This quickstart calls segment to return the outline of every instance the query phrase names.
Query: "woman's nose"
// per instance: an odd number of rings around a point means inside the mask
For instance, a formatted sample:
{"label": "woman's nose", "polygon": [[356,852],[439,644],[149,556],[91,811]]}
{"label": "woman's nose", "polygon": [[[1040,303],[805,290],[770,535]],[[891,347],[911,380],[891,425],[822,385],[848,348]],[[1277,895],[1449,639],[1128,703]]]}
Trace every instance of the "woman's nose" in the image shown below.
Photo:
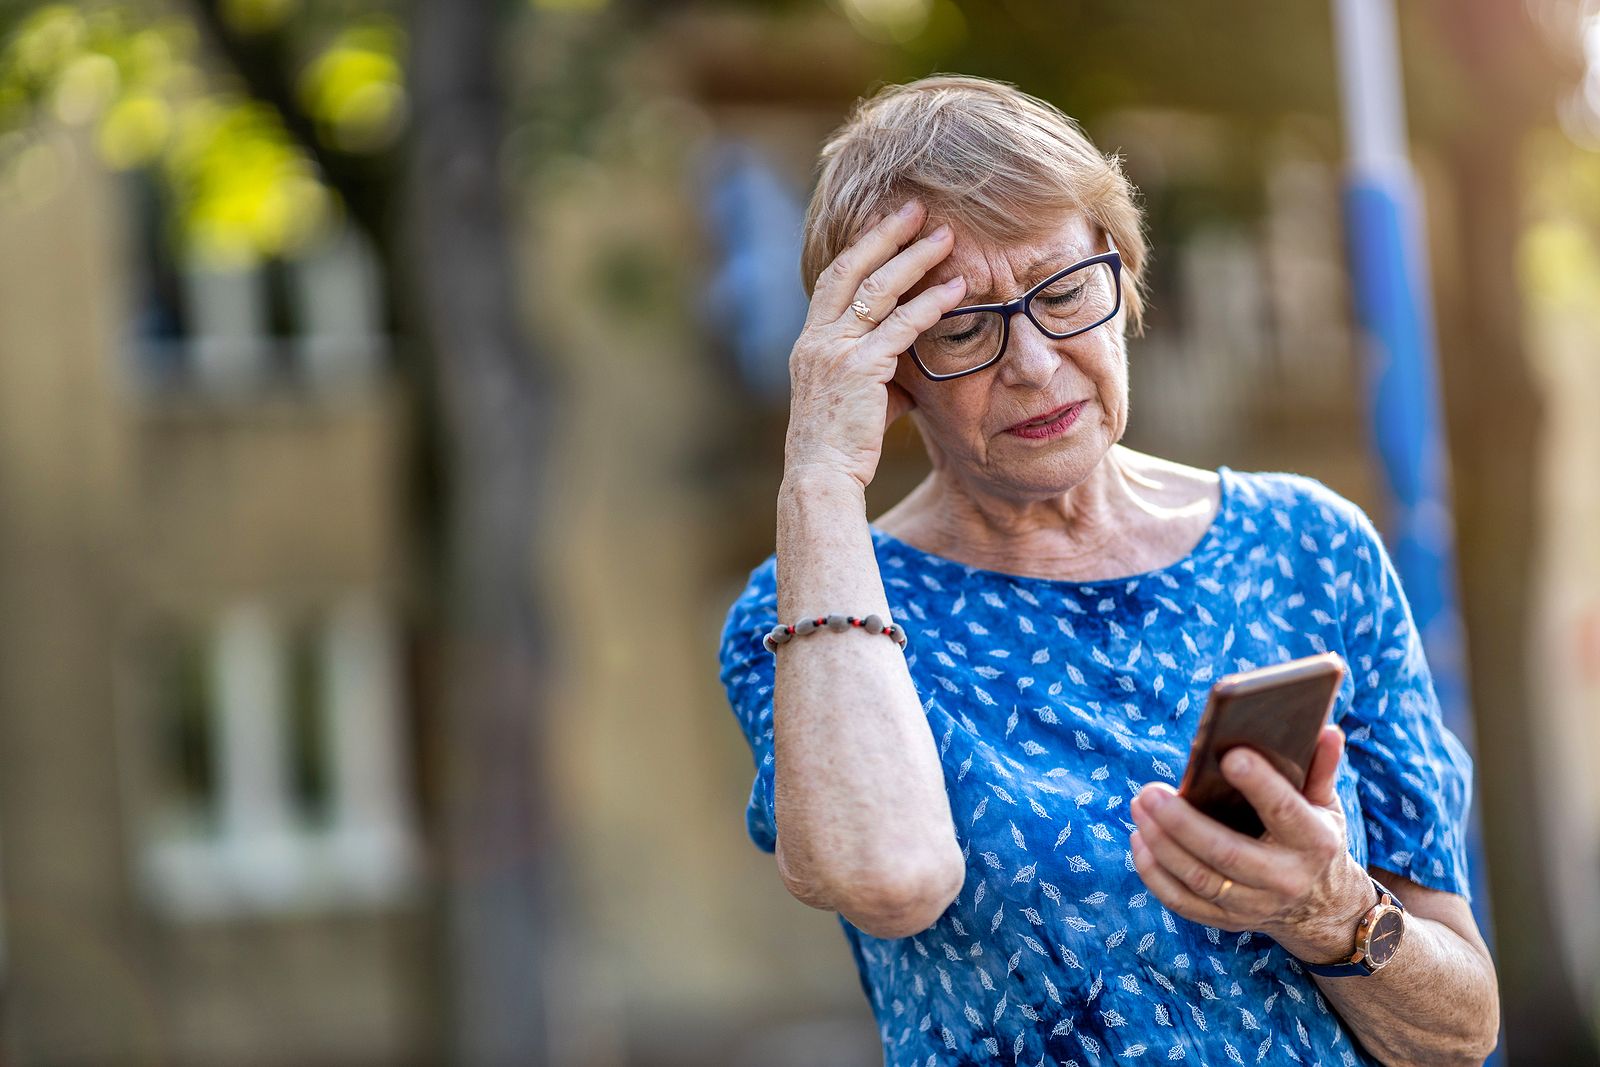
{"label": "woman's nose", "polygon": [[1047,337],[1024,315],[1013,316],[1009,339],[1000,362],[1000,370],[1003,378],[1009,382],[1021,385],[1043,385],[1053,379],[1063,357],[1058,347],[1066,343]]}

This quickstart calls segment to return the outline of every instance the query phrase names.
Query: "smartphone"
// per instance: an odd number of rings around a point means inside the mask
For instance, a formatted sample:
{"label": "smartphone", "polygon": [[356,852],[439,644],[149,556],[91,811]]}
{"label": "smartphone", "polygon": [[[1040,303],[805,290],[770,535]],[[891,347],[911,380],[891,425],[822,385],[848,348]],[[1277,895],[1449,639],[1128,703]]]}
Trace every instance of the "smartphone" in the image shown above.
{"label": "smartphone", "polygon": [[1223,777],[1220,758],[1234,746],[1247,745],[1259,752],[1298,789],[1303,789],[1321,729],[1328,720],[1347,667],[1340,655],[1329,652],[1222,677],[1214,683],[1198,727],[1178,793],[1201,811],[1242,833],[1259,838],[1266,830],[1250,803]]}

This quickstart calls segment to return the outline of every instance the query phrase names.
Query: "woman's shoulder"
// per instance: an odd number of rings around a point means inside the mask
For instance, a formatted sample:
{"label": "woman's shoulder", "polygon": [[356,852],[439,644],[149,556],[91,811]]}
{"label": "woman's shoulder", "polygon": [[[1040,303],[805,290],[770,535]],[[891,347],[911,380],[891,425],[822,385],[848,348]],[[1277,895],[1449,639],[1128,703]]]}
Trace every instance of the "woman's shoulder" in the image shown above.
{"label": "woman's shoulder", "polygon": [[745,585],[740,595],[740,599],[752,597],[758,598],[776,594],[776,569],[777,557],[776,552],[771,552],[748,572]]}
{"label": "woman's shoulder", "polygon": [[1118,444],[1120,466],[1154,496],[1153,502],[1164,507],[1180,508],[1208,498],[1214,504],[1218,499],[1221,474],[1219,470],[1193,466],[1169,458],[1135,450]]}
{"label": "woman's shoulder", "polygon": [[1239,471],[1230,469],[1233,507],[1242,512],[1264,515],[1284,531],[1310,532],[1317,529],[1348,533],[1357,525],[1368,519],[1360,506],[1316,477],[1301,473],[1286,471]]}
{"label": "woman's shoulder", "polygon": [[765,632],[775,617],[777,602],[776,571],[776,553],[774,552],[752,568],[746,577],[744,586],[733,598],[728,606],[721,635],[721,642],[724,658],[737,651],[749,642],[749,631],[755,628]]}

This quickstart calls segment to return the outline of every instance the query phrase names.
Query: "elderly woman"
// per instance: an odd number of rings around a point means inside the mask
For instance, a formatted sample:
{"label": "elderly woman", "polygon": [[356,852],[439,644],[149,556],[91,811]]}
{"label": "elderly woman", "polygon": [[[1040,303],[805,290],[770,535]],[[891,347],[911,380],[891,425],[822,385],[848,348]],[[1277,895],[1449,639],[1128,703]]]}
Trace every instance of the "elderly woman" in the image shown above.
{"label": "elderly woman", "polygon": [[[828,143],[805,226],[803,276],[812,287],[809,315],[791,356],[792,404],[773,555],[754,570],[721,635],[722,681],[756,760],[746,826],[798,901],[838,913],[879,1028],[886,1064],[1084,1064],[1181,1059],[1209,1063],[1481,1063],[1497,1041],[1495,970],[1469,910],[1463,837],[1472,765],[1441,721],[1428,667],[1392,562],[1367,515],[1311,477],[1194,468],[1121,446],[1129,412],[1127,330],[1138,326],[1145,251],[1131,185],[1058,109],[1000,82],[942,75],[887,89],[860,104]],[[1268,830],[1248,837],[1200,813],[1175,792],[1210,685],[1220,675],[1332,650],[1350,664],[1302,790],[1250,748],[1233,749],[1224,768]],[[887,427],[908,412],[931,456],[931,474],[873,523],[864,505]]]}

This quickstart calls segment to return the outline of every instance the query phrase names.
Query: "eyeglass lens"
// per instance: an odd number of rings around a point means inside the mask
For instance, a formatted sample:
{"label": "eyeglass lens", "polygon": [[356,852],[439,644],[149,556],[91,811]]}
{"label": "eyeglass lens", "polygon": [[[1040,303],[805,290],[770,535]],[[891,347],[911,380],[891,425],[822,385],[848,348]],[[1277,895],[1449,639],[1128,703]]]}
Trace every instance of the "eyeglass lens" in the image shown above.
{"label": "eyeglass lens", "polygon": [[[1028,309],[1045,332],[1060,336],[1090,328],[1110,318],[1117,306],[1117,283],[1110,264],[1103,262],[1083,266],[1055,280],[1033,295]],[[979,366],[998,356],[1005,331],[1001,312],[979,311],[944,317],[917,337],[913,346],[915,355],[932,374],[950,374]]]}

